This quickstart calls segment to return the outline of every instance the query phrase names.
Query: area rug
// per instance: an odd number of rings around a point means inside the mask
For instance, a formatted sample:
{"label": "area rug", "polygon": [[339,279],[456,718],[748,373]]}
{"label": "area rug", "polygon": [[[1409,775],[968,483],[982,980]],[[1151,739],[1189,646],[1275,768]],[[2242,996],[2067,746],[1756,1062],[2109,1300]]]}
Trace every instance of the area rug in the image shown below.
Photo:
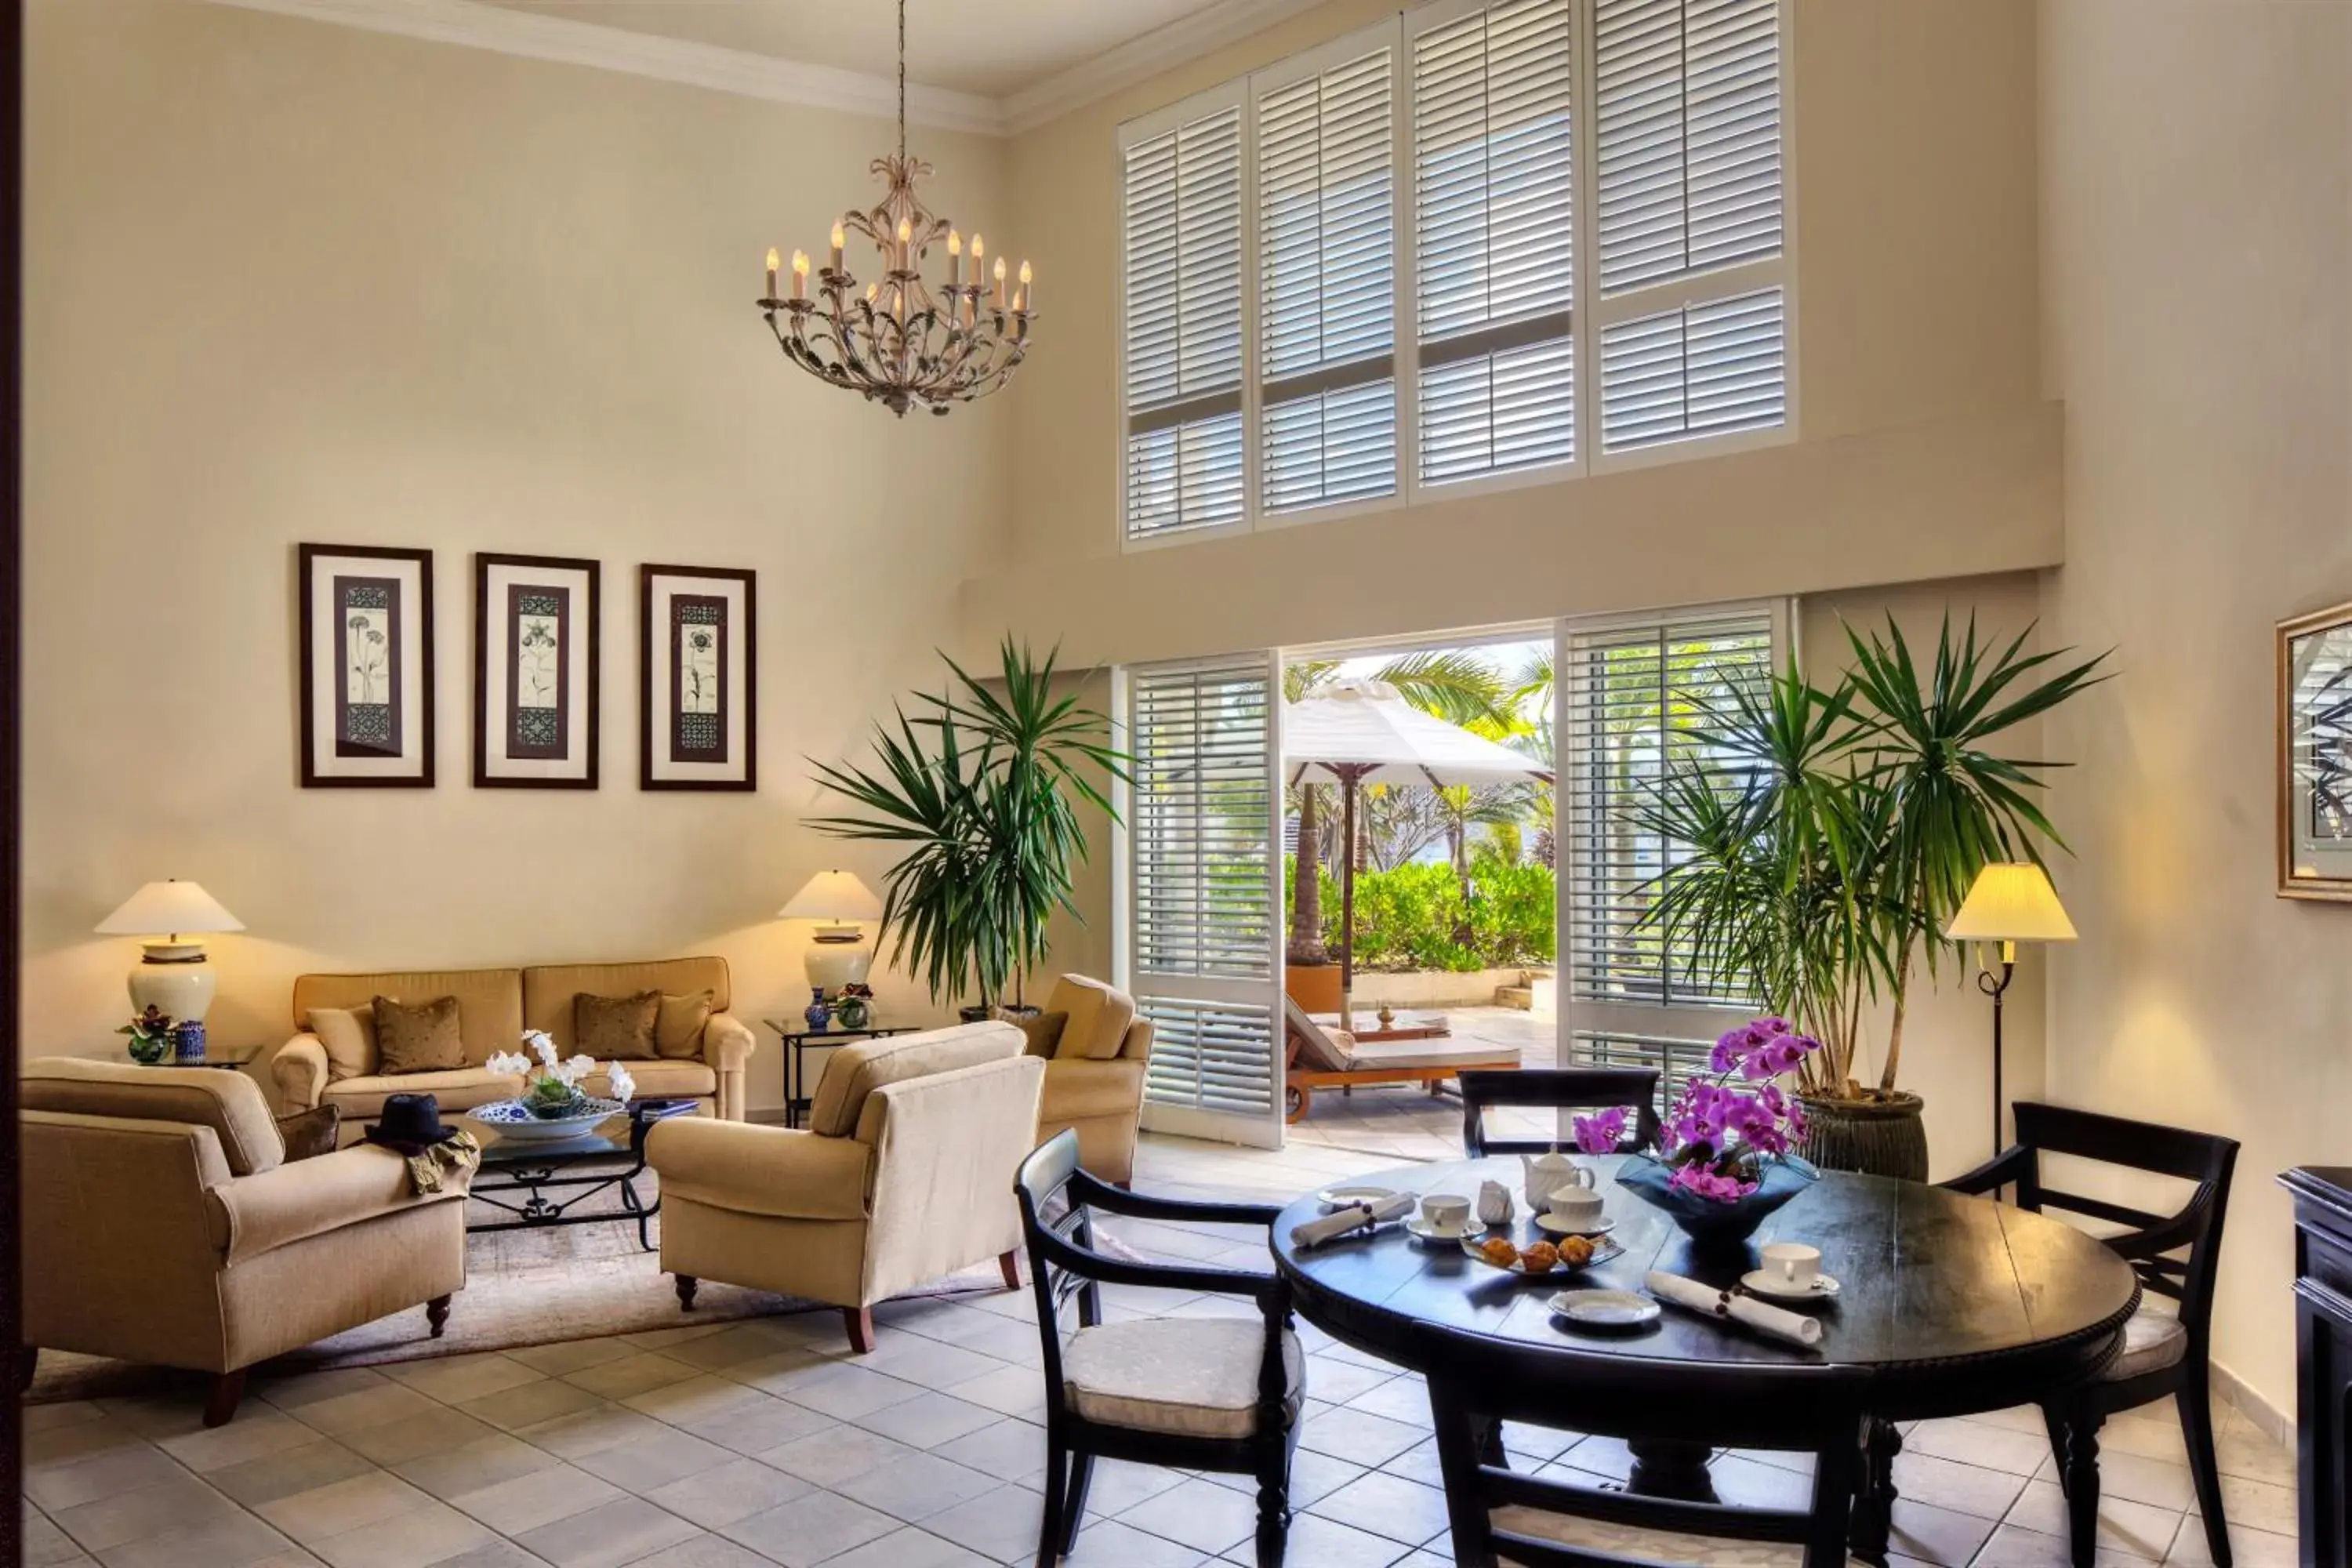
{"label": "area rug", "polygon": [[[607,1336],[713,1327],[745,1319],[838,1309],[808,1300],[707,1280],[700,1285],[692,1312],[682,1311],[656,1252],[640,1249],[635,1223],[618,1222],[471,1234],[467,1240],[467,1283],[456,1298],[442,1338],[431,1338],[421,1306],[353,1329],[261,1364],[254,1373],[268,1376],[477,1353]],[[203,1383],[199,1375],[58,1351],[44,1351],[26,1403],[41,1404],[100,1397],[142,1396]],[[909,1294],[940,1295],[1003,1290],[1003,1279],[993,1261]],[[498,1212],[471,1202],[469,1224],[497,1219]],[[652,1196],[653,1175],[649,1171],[638,1183]]]}

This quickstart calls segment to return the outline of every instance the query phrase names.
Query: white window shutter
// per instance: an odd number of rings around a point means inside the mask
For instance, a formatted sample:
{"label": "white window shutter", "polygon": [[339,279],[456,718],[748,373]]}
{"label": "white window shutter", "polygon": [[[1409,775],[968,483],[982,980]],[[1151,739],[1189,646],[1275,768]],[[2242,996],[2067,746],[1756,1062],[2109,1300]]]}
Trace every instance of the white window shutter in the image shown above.
{"label": "white window shutter", "polygon": [[1568,821],[1562,869],[1567,882],[1568,929],[1563,934],[1573,1000],[1724,1007],[1747,1002],[1736,981],[1689,970],[1687,952],[1671,949],[1657,928],[1639,929],[1637,920],[1655,894],[1649,885],[1679,851],[1640,826],[1639,815],[1654,799],[1668,762],[1680,765],[1698,754],[1694,735],[1704,724],[1695,699],[1719,703],[1733,688],[1760,692],[1775,672],[1772,613],[1759,608],[1570,632],[1563,649],[1562,811]]}
{"label": "white window shutter", "polygon": [[1256,127],[1259,318],[1264,506],[1276,512],[1390,494],[1395,490],[1393,55],[1382,47],[1259,94]]}
{"label": "white window shutter", "polygon": [[1602,446],[1612,452],[1699,437],[1779,426],[1786,422],[1785,321],[1781,289],[1777,288],[1691,305],[1611,324],[1601,331]]}
{"label": "white window shutter", "polygon": [[1412,38],[1412,103],[1419,411],[1415,444],[1421,481],[1437,483],[1575,458],[1574,247],[1573,16],[1568,0],[1511,0],[1430,26]]}
{"label": "white window shutter", "polygon": [[1239,522],[1245,517],[1242,399],[1242,121],[1235,104],[1132,144],[1126,149],[1124,216],[1125,398],[1127,416],[1126,529],[1130,540]]}

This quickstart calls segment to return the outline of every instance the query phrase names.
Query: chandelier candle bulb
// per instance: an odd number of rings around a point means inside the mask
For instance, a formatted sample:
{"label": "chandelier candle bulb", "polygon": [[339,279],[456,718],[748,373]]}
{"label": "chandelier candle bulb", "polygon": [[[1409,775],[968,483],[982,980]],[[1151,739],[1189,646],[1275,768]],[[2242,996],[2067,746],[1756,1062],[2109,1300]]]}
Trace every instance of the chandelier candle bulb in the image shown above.
{"label": "chandelier candle bulb", "polygon": [[1025,258],[1019,268],[1018,278],[1020,288],[1017,308],[1025,311],[1034,305],[1034,289],[1033,271],[1030,264]]}
{"label": "chandelier candle bulb", "polygon": [[792,268],[793,279],[792,298],[795,301],[804,300],[810,261],[805,252],[796,250],[793,255]]}
{"label": "chandelier candle bulb", "polygon": [[830,237],[831,253],[830,268],[837,273],[843,269],[845,237],[842,224],[836,223],[832,229]]}
{"label": "chandelier candle bulb", "polygon": [[992,273],[994,287],[992,300],[996,308],[1000,310],[1004,308],[1006,297],[1006,283],[1007,270],[1004,259],[1000,256],[994,263]]}
{"label": "chandelier candle bulb", "polygon": [[766,286],[764,299],[772,300],[777,298],[780,263],[779,252],[772,247],[766,251]]}

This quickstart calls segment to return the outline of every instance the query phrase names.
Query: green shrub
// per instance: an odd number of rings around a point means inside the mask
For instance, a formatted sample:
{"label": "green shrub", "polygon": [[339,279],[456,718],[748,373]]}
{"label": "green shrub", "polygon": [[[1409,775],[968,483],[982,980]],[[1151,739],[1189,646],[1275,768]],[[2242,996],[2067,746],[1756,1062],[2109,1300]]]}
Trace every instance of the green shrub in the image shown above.
{"label": "green shrub", "polygon": [[[1366,970],[1462,972],[1551,963],[1556,952],[1554,871],[1543,865],[1505,865],[1491,859],[1473,866],[1472,896],[1467,901],[1450,865],[1413,863],[1391,870],[1360,872],[1355,879],[1357,966]],[[1336,950],[1341,939],[1341,892],[1336,872],[1321,868],[1325,941]],[[1295,861],[1285,858],[1286,912],[1296,879]]]}

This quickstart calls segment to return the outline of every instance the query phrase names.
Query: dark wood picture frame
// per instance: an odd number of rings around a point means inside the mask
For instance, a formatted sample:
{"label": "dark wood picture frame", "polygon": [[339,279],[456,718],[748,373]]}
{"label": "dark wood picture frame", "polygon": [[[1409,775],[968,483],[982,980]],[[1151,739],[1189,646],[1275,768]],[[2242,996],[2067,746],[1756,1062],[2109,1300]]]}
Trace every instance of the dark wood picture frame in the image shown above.
{"label": "dark wood picture frame", "polygon": [[[304,788],[433,788],[436,784],[435,662],[433,596],[433,552],[428,549],[304,543],[298,545],[297,591],[299,612],[300,783]],[[415,739],[418,768],[414,774],[371,775],[320,773],[314,709],[319,658],[313,603],[313,579],[320,558],[395,561],[415,564],[418,574],[415,637],[422,689],[419,732]],[[396,679],[400,661],[394,657],[386,674]]]}
{"label": "dark wood picture frame", "polygon": [[[600,563],[592,559],[477,552],[474,558],[473,710],[473,784],[481,788],[595,789],[600,785],[601,759],[602,611]],[[584,624],[586,681],[583,705],[572,692],[560,708],[562,726],[583,752],[585,773],[579,777],[496,775],[490,772],[489,748],[493,716],[488,712],[491,618],[490,577],[495,567],[582,574],[587,580],[585,610],[566,616],[567,636]],[[569,679],[569,648],[558,647],[564,679]]]}
{"label": "dark wood picture frame", "polygon": [[[2295,643],[2310,637],[2338,633],[2352,640],[2352,601],[2279,621],[2275,628],[2276,894],[2281,898],[2352,903],[2352,865],[2344,875],[2298,874],[2296,824],[2305,803],[2296,777],[2298,694],[2294,658]],[[2346,727],[2347,765],[2352,769],[2352,678],[2347,678],[2335,695],[2347,712],[2337,721]],[[2352,860],[2352,836],[2345,840],[2347,858]],[[2352,771],[2343,782],[2352,793]]]}
{"label": "dark wood picture frame", "polygon": [[[640,569],[639,683],[640,787],[648,791],[751,792],[757,790],[757,626],[756,572],[752,570],[643,563]],[[740,586],[742,624],[735,626],[730,616],[714,624],[719,635],[716,667],[721,679],[713,716],[719,736],[728,734],[731,714],[740,711],[743,755],[721,761],[733,768],[732,777],[656,777],[656,753],[663,744],[671,747],[670,763],[693,761],[677,755],[679,742],[674,692],[656,692],[655,586],[658,579],[704,580],[722,589]],[[740,658],[740,693],[730,689],[724,682],[725,671]],[[676,666],[672,664],[673,688],[677,685]]]}

